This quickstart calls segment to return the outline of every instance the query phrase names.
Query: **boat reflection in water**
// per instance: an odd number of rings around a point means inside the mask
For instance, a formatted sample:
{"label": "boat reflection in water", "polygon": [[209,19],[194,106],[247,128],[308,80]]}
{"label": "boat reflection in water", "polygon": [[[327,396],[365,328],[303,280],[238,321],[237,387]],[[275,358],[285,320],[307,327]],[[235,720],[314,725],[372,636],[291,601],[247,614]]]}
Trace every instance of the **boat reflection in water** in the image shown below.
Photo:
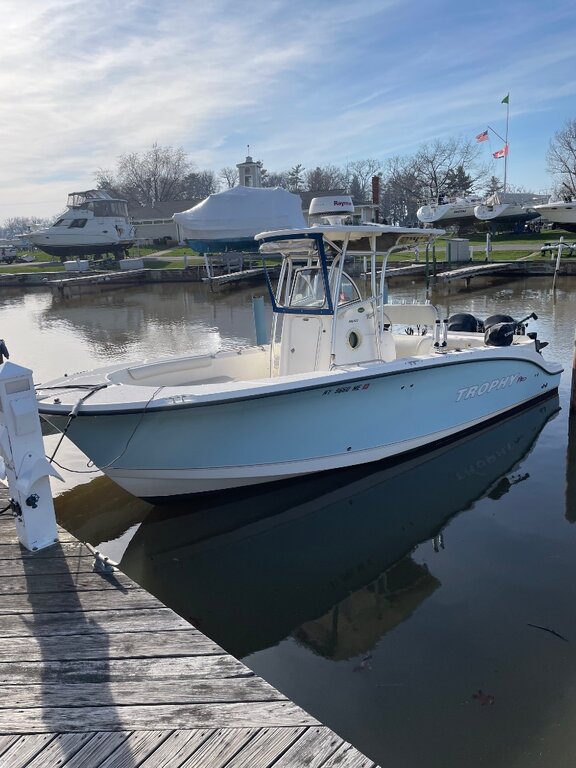
{"label": "boat reflection in water", "polygon": [[192,499],[189,507],[154,507],[133,536],[120,563],[123,571],[240,659],[291,636],[328,659],[343,659],[368,651],[383,634],[407,618],[440,584],[427,567],[412,560],[410,554],[418,544],[433,537],[440,544],[442,529],[451,517],[472,507],[484,495],[499,499],[512,485],[525,479],[519,464],[530,451],[547,420],[560,409],[556,395],[471,436],[393,466],[378,465],[305,478],[281,486],[265,486],[259,491]]}

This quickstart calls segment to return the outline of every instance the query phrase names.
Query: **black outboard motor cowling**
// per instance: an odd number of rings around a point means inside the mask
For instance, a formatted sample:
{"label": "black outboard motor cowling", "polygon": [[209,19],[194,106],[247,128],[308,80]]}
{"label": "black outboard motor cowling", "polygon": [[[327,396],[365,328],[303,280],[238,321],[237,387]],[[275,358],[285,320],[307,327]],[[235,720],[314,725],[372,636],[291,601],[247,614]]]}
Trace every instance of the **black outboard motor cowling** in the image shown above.
{"label": "black outboard motor cowling", "polygon": [[484,323],[473,315],[466,313],[458,313],[450,316],[448,320],[447,330],[451,331],[472,332],[484,332]]}
{"label": "black outboard motor cowling", "polygon": [[491,316],[490,316],[484,321],[485,329],[487,329],[491,326],[500,323],[508,323],[517,324],[514,318],[508,315],[500,314],[496,314]]}
{"label": "black outboard motor cowling", "polygon": [[508,346],[512,344],[515,328],[516,327],[514,322],[503,322],[499,323],[495,323],[486,329],[484,339],[486,344],[490,346],[501,347]]}
{"label": "black outboard motor cowling", "polygon": [[510,323],[514,324],[516,334],[523,335],[526,333],[526,324],[529,319],[539,319],[535,313],[532,313],[520,320],[516,320],[508,315],[498,314],[488,317],[485,321],[485,328],[487,329],[491,326],[500,323]]}

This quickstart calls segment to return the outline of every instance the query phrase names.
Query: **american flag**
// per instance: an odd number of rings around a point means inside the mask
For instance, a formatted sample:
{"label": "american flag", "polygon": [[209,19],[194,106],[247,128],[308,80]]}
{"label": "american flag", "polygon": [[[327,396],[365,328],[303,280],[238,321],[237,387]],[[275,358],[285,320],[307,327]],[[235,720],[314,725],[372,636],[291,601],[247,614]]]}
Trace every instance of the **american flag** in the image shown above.
{"label": "american flag", "polygon": [[479,133],[476,137],[476,142],[480,142],[488,140],[489,136],[488,134],[488,130],[483,131],[485,132]]}

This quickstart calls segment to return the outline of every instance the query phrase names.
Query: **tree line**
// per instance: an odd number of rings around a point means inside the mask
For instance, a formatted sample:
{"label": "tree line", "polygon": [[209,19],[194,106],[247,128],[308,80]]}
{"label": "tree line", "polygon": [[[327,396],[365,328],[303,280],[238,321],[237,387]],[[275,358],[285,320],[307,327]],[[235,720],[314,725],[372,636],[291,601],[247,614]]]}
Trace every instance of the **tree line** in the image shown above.
{"label": "tree line", "polygon": [[[461,137],[424,143],[413,155],[391,157],[385,161],[369,158],[351,162],[342,167],[330,164],[306,169],[301,163],[280,171],[270,171],[258,160],[264,187],[282,187],[294,192],[325,192],[338,190],[353,197],[356,202],[369,202],[372,197],[372,177],[380,177],[380,217],[390,223],[405,225],[417,222],[416,211],[422,203],[444,195],[448,197],[475,195],[485,197],[502,189],[502,181],[492,173],[491,164],[486,162],[482,144]],[[199,170],[182,147],[162,146],[155,142],[149,150],[121,155],[114,170],[100,169],[94,173],[96,188],[104,189],[116,197],[128,200],[130,205],[152,206],[159,202],[175,200],[201,200],[209,195],[238,185],[238,170],[234,167],[225,167],[216,172],[212,170]],[[546,157],[548,171],[551,175],[554,196],[576,198],[576,119],[568,121],[551,139]],[[35,217],[20,217],[5,220],[3,228],[4,237],[29,231],[30,227],[46,224],[46,220]],[[509,191],[526,191],[508,186]]]}

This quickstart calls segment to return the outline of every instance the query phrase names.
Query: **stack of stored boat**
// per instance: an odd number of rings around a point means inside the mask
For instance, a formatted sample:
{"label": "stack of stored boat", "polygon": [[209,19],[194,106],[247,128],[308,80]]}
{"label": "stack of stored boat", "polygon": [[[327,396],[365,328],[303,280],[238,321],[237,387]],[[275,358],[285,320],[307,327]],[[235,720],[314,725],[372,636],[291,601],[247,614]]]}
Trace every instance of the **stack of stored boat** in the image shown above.
{"label": "stack of stored boat", "polygon": [[482,203],[482,199],[474,196],[466,197],[456,197],[448,198],[441,194],[436,201],[430,202],[420,207],[417,211],[417,217],[423,224],[436,225],[447,227],[455,226],[462,227],[473,225],[476,221],[474,210],[476,206]]}

